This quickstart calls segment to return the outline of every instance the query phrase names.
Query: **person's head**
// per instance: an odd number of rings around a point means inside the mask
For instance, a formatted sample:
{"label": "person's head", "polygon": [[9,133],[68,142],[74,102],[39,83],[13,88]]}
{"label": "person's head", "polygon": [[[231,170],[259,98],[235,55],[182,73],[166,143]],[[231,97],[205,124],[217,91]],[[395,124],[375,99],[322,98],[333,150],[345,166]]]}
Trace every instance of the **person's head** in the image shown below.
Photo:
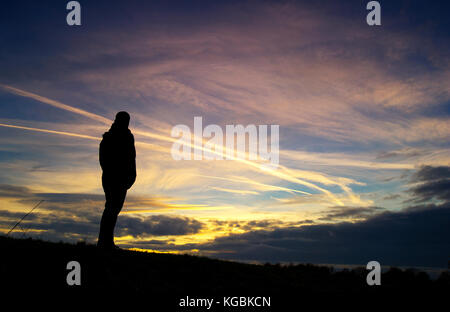
{"label": "person's head", "polygon": [[126,112],[125,111],[121,111],[116,114],[114,123],[118,129],[128,129],[130,119],[130,115]]}

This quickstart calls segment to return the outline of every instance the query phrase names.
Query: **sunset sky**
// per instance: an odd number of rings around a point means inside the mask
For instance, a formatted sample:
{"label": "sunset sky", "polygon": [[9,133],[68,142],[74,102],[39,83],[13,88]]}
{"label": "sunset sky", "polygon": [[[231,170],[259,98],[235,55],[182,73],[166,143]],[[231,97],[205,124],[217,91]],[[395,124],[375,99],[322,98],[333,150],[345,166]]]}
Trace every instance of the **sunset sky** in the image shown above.
{"label": "sunset sky", "polygon": [[[240,261],[363,264],[376,259],[382,264],[446,267],[450,256],[450,44],[449,5],[447,1],[381,1],[382,26],[367,26],[365,1],[80,1],[82,26],[67,26],[65,1],[7,1],[0,12],[0,231],[5,233],[40,200],[45,200],[21,225],[28,236],[51,240],[96,242],[104,202],[97,146],[118,111],[125,110],[131,114],[130,128],[136,139],[138,180],[129,192],[116,228],[116,243],[122,247],[181,253],[191,253]],[[202,116],[204,125],[279,125],[279,168],[263,170],[257,161],[213,160],[173,160],[171,129],[181,123],[193,128],[194,116]],[[12,236],[21,237],[24,233],[19,227]]]}

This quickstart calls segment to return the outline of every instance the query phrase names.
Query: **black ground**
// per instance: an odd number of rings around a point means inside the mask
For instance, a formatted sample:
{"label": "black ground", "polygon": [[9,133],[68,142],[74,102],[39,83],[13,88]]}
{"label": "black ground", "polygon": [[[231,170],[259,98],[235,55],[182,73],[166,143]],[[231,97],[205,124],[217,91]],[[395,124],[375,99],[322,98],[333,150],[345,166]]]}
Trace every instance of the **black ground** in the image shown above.
{"label": "black ground", "polygon": [[[305,302],[330,305],[350,303],[359,304],[387,303],[392,301],[414,303],[415,300],[436,301],[450,295],[450,276],[447,271],[435,280],[430,280],[426,273],[409,270],[392,269],[382,275],[382,286],[368,286],[366,282],[367,271],[363,268],[347,271],[334,271],[330,268],[312,265],[256,265],[217,260],[204,257],[150,253],[122,250],[110,252],[99,250],[94,246],[82,244],[51,243],[37,240],[0,237],[1,262],[0,271],[3,295],[22,293],[72,296],[80,299],[83,295],[114,299],[130,296],[144,300],[149,305],[147,311],[207,311],[206,307],[194,308],[179,307],[182,298],[213,298],[221,304],[215,304],[209,311],[236,311],[240,310],[273,311],[301,311],[293,308],[304,306]],[[243,308],[223,306],[223,296],[247,297],[266,296],[271,298],[271,307]],[[81,264],[81,286],[67,286],[66,277],[69,272],[66,268],[67,263],[74,260]],[[165,308],[156,309],[157,305]]]}

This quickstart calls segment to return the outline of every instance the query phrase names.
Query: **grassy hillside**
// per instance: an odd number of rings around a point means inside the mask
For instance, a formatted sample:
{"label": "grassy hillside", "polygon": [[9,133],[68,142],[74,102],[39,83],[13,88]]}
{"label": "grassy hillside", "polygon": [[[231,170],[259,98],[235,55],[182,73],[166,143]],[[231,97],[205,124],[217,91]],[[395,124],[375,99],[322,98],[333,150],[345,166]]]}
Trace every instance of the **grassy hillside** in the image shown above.
{"label": "grassy hillside", "polygon": [[[91,245],[77,244],[53,243],[29,239],[16,239],[0,237],[1,262],[0,271],[3,288],[13,292],[18,291],[32,293],[101,294],[128,294],[157,301],[165,300],[167,311],[175,310],[181,298],[189,297],[260,296],[271,296],[271,308],[284,306],[289,307],[303,301],[323,299],[339,301],[357,298],[363,300],[394,298],[413,298],[415,293],[423,297],[443,297],[449,293],[450,281],[448,273],[435,280],[430,280],[426,273],[393,269],[382,275],[382,285],[369,287],[366,283],[367,271],[363,268],[350,271],[335,272],[330,268],[311,265],[258,265],[238,263],[193,256],[149,253],[121,250],[110,252],[102,251]],[[81,265],[81,286],[67,286],[66,277],[69,272],[66,268],[67,262],[77,260]],[[227,310],[223,307],[217,307],[212,311]],[[192,311],[185,309],[179,311]]]}

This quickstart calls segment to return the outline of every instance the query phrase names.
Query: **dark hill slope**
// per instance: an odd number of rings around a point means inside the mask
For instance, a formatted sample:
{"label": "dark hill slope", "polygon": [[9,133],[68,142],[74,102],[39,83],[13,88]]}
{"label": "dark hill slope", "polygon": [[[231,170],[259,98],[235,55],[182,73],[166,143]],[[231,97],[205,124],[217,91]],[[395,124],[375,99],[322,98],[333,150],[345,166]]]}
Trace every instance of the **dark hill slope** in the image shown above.
{"label": "dark hill slope", "polygon": [[[271,296],[271,306],[292,306],[310,300],[321,302],[341,302],[359,300],[384,299],[412,300],[416,294],[422,298],[440,297],[448,294],[450,289],[449,274],[444,274],[437,280],[431,281],[425,273],[392,269],[382,275],[382,285],[369,287],[366,283],[366,269],[336,272],[329,268],[312,265],[289,265],[291,266],[246,264],[193,256],[150,253],[122,250],[110,252],[102,251],[91,245],[58,243],[53,243],[29,239],[14,239],[0,236],[1,264],[0,269],[2,288],[11,293],[19,291],[24,293],[107,294],[131,295],[165,303],[167,311],[175,310],[181,299],[187,296],[198,298],[233,296]],[[77,260],[81,266],[81,286],[67,286],[66,277],[69,272],[66,268],[67,262]],[[214,312],[226,308],[215,308]]]}

